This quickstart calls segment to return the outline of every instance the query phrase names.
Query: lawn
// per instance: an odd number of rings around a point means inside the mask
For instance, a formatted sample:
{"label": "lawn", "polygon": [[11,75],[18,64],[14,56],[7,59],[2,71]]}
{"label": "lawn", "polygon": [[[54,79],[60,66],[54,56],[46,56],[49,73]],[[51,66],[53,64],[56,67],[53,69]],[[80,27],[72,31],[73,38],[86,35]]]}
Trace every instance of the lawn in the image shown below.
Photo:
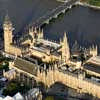
{"label": "lawn", "polygon": [[100,6],[100,0],[89,0],[88,3],[95,6]]}
{"label": "lawn", "polygon": [[81,0],[81,2],[85,2],[91,5],[98,6],[100,6],[100,0]]}
{"label": "lawn", "polygon": [[51,96],[49,96],[44,100],[53,100],[55,99]]}

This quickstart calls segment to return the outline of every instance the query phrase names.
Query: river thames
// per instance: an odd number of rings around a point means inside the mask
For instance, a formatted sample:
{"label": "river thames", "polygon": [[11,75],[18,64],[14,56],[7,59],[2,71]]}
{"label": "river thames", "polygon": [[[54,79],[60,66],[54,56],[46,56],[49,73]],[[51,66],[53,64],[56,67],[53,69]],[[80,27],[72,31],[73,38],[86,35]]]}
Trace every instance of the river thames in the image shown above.
{"label": "river thames", "polygon": [[[91,45],[92,43],[94,44],[98,44],[99,47],[100,45],[100,10],[96,10],[85,7],[79,6],[75,6],[77,7],[74,7],[68,11],[62,17],[57,19],[52,23],[48,25],[47,24],[44,28],[45,37],[49,39],[58,40],[63,37],[63,33],[64,31],[68,32],[68,37],[70,41],[70,45],[72,45],[76,39],[78,41],[80,45],[85,46]],[[15,32],[19,32],[21,30],[28,24],[35,21],[40,17],[44,15],[48,12],[55,8],[61,4],[60,2],[56,2],[55,0],[42,0],[42,3],[41,0],[0,0],[0,24],[2,25],[4,17],[7,11],[9,15],[14,26],[16,30]]]}
{"label": "river thames", "polygon": [[80,6],[77,6],[68,11],[60,18],[57,19],[52,23],[48,25],[46,25],[46,27],[44,29],[46,37],[56,40],[54,39],[59,40],[59,38],[63,36],[63,32],[65,31],[68,33],[69,41],[70,39],[71,43],[75,43],[74,42],[76,39],[81,45],[86,46],[91,45],[92,43],[96,44],[96,42],[99,46],[100,40],[100,10],[96,10]]}
{"label": "river thames", "polygon": [[13,23],[15,28],[16,28],[17,32],[19,31],[32,21],[33,22],[35,21],[42,16],[43,16],[47,13],[51,11],[51,10],[56,8],[57,7],[62,3],[58,2],[54,1],[56,0],[42,0],[42,3],[41,0],[0,0],[0,24],[2,24],[4,19],[4,17],[6,14],[7,13],[9,14],[10,18]]}

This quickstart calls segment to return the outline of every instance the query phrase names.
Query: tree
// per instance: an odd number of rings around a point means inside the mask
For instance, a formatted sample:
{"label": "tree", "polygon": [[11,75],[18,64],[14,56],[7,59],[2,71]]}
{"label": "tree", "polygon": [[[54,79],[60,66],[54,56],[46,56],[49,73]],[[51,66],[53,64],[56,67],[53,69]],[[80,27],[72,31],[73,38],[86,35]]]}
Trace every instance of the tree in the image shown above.
{"label": "tree", "polygon": [[3,91],[3,95],[6,96],[8,95],[11,96],[15,95],[17,92],[21,92],[22,94],[27,92],[30,88],[29,86],[24,83],[23,84],[19,83],[16,81],[12,81],[10,82],[9,82],[7,86]]}
{"label": "tree", "polygon": [[3,95],[7,96],[8,95],[12,96],[17,93],[18,89],[18,85],[15,83],[11,83],[6,87],[7,88],[3,90]]}

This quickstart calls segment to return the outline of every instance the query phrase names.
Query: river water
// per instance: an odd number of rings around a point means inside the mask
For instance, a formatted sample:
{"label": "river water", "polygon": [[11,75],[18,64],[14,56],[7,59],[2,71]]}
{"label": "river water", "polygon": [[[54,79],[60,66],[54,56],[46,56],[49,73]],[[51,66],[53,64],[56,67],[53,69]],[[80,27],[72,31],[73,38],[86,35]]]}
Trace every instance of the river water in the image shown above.
{"label": "river water", "polygon": [[[76,39],[78,41],[80,45],[87,46],[92,44],[92,43],[100,45],[100,10],[96,10],[85,7],[79,6],[77,6],[68,11],[67,12],[62,18],[58,18],[54,23],[47,25],[44,27],[45,37],[49,39],[59,40],[59,39],[63,37],[63,33],[64,31],[68,32],[68,36],[70,44],[71,45],[73,44]],[[5,13],[6,15],[7,11],[16,30],[15,31],[15,32],[19,32],[21,30],[28,24],[32,21],[34,22],[35,21],[41,16],[45,15],[48,12],[60,5],[62,3],[56,2],[56,0],[20,0],[0,0],[0,27],[2,24],[4,19]]]}
{"label": "river water", "polygon": [[0,24],[4,23],[3,22],[4,17],[6,13],[8,13],[13,23],[15,28],[16,28],[16,32],[20,31],[23,28],[32,21],[33,22],[39,18],[41,16],[45,15],[46,13],[59,6],[62,3],[55,1],[57,0],[0,0]]}
{"label": "river water", "polygon": [[58,40],[63,37],[64,30],[65,31],[66,31],[70,42],[70,46],[71,45],[77,40],[79,44],[86,47],[92,44],[98,44],[99,47],[100,45],[100,10],[96,10],[85,7],[79,6],[75,6],[77,7],[74,7],[70,10],[65,13],[62,18],[58,18],[54,23],[47,25],[46,26],[44,29],[45,33],[45,36],[51,39]]}

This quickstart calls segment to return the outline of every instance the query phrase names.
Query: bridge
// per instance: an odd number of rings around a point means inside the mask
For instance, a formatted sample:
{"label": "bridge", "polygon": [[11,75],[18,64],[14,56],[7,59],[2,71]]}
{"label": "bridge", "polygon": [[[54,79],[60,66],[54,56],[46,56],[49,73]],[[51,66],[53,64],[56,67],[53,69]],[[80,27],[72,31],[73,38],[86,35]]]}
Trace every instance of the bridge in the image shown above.
{"label": "bridge", "polygon": [[71,9],[73,5],[75,5],[77,2],[78,1],[80,0],[71,0],[69,1],[65,3],[64,3],[56,8],[49,12],[43,16],[41,17],[33,23],[30,23],[27,28],[24,29],[29,29],[29,27],[33,27],[34,29],[34,27],[38,28],[42,26],[44,24],[49,24],[49,21],[53,19],[51,18],[57,18],[59,14],[64,13],[67,11],[65,10]]}

